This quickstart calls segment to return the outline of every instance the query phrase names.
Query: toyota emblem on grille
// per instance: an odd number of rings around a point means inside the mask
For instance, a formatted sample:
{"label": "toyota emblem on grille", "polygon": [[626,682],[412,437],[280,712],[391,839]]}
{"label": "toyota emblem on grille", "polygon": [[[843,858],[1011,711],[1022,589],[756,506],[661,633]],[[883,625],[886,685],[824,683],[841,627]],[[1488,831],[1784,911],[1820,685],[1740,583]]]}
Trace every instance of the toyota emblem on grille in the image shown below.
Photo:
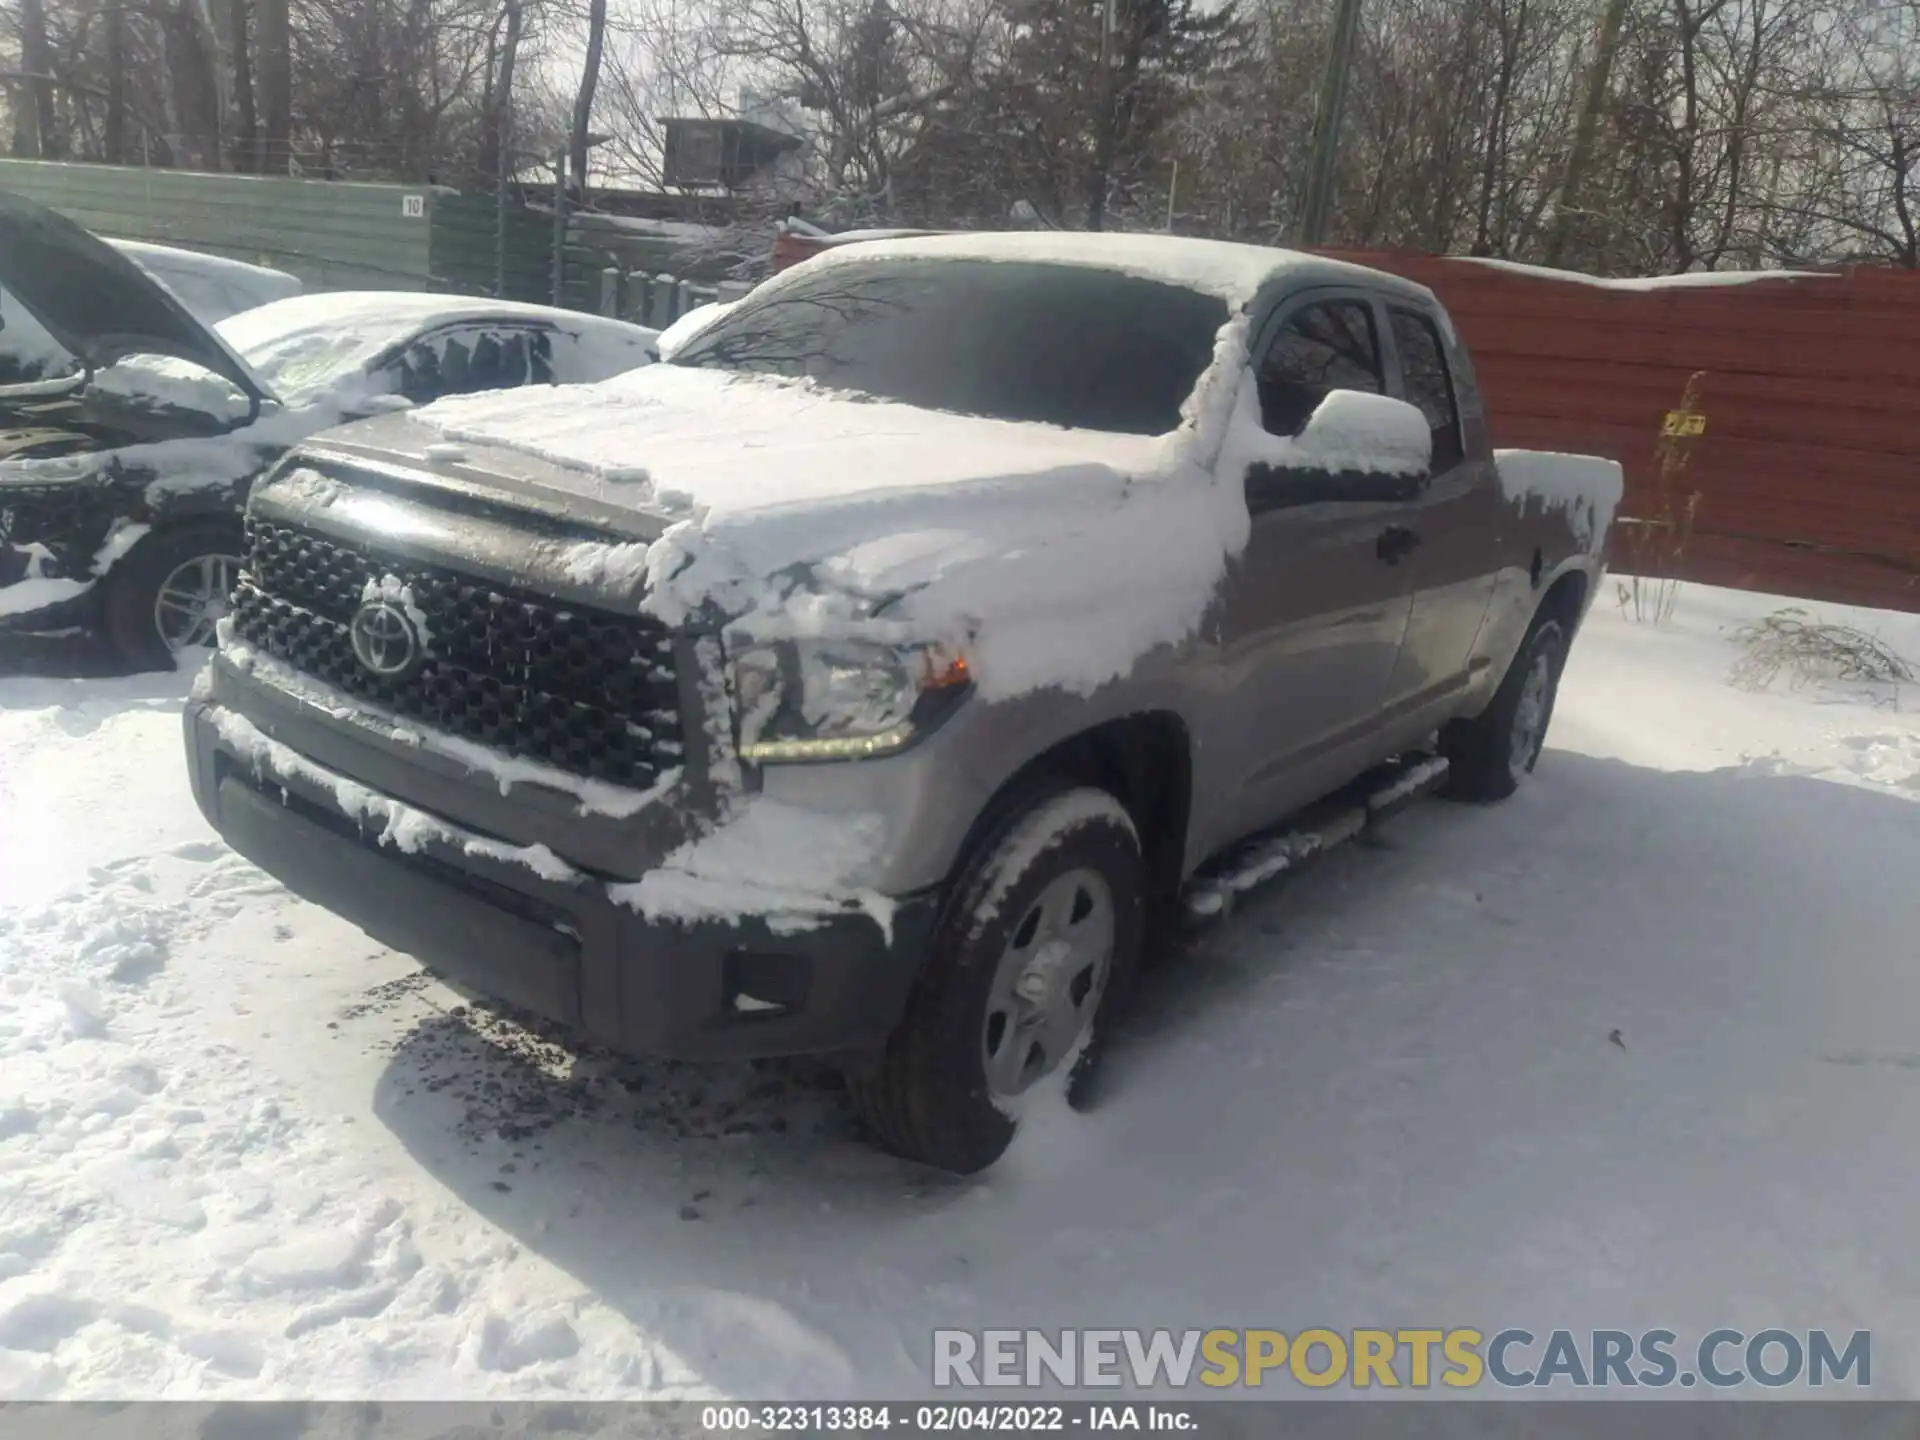
{"label": "toyota emblem on grille", "polygon": [[401,608],[387,601],[369,601],[354,614],[350,627],[350,640],[355,657],[366,670],[377,676],[392,679],[406,676],[425,658],[420,636],[413,622]]}

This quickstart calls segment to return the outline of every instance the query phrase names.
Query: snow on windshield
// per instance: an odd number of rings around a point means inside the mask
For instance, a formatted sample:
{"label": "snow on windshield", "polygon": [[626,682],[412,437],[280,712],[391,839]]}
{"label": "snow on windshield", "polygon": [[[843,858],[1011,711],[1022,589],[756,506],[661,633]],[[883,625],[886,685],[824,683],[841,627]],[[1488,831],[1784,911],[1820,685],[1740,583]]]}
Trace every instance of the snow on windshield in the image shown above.
{"label": "snow on windshield", "polygon": [[245,360],[267,389],[291,406],[309,403],[331,389],[343,376],[358,372],[386,349],[419,330],[420,320],[411,314],[400,317],[367,302],[369,296],[302,296],[246,311],[222,321],[214,329]]}

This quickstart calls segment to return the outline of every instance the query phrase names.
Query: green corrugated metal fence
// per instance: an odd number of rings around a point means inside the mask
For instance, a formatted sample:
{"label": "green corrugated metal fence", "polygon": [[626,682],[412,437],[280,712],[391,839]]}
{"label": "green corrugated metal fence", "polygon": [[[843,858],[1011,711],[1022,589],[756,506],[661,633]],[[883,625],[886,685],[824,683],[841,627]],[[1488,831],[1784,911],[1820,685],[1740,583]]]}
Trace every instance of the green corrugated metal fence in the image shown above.
{"label": "green corrugated metal fence", "polygon": [[[104,236],[172,245],[280,268],[300,278],[310,290],[395,289],[494,294],[498,282],[500,209],[495,195],[464,195],[447,187],[310,180],[0,158],[0,186],[45,204]],[[573,217],[565,250],[563,304],[590,311],[602,308],[606,270],[637,274],[672,273],[683,279],[713,279],[685,260],[672,238],[636,233],[592,216]],[[515,206],[506,213],[505,294],[510,298],[548,304],[551,298],[552,215]]]}

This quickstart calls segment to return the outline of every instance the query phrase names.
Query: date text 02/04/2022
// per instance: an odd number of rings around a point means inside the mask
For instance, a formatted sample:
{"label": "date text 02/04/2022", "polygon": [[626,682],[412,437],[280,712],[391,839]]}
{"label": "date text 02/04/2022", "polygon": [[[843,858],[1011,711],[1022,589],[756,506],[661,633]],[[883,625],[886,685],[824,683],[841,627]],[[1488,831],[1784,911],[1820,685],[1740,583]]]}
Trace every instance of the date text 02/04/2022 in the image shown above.
{"label": "date text 02/04/2022", "polygon": [[1151,1431],[1192,1434],[1198,1427],[1193,1411],[1180,1405],[1134,1403],[1024,1404],[907,1404],[719,1405],[703,1407],[700,1426],[705,1432],[742,1434],[839,1432],[853,1435],[892,1434],[998,1433],[1092,1431]]}

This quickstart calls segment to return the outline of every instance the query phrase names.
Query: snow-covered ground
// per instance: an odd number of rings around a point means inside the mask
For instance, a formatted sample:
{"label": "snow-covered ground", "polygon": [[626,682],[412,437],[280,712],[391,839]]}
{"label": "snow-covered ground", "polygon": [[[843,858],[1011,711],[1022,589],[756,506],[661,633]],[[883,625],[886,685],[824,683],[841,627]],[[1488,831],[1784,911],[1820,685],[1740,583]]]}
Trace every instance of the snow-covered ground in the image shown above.
{"label": "snow-covered ground", "polygon": [[[1047,1117],[997,1170],[965,1184],[926,1175],[862,1148],[829,1079],[805,1066],[699,1067],[579,1057],[472,1012],[349,926],[295,899],[223,848],[192,808],[179,749],[181,678],[0,680],[0,1397],[856,1396],[921,1394],[935,1326],[1456,1326],[1873,1329],[1873,1394],[1920,1397],[1920,1261],[1911,1242],[1920,1171],[1920,687],[1735,688],[1727,626],[1775,607],[1766,598],[1688,588],[1670,625],[1637,624],[1604,598],[1576,650],[1541,771],[1511,804],[1483,809],[1424,803],[1276,894],[1251,900],[1153,976],[1091,1114]],[[1920,661],[1920,617],[1865,615],[1905,656]]]}

